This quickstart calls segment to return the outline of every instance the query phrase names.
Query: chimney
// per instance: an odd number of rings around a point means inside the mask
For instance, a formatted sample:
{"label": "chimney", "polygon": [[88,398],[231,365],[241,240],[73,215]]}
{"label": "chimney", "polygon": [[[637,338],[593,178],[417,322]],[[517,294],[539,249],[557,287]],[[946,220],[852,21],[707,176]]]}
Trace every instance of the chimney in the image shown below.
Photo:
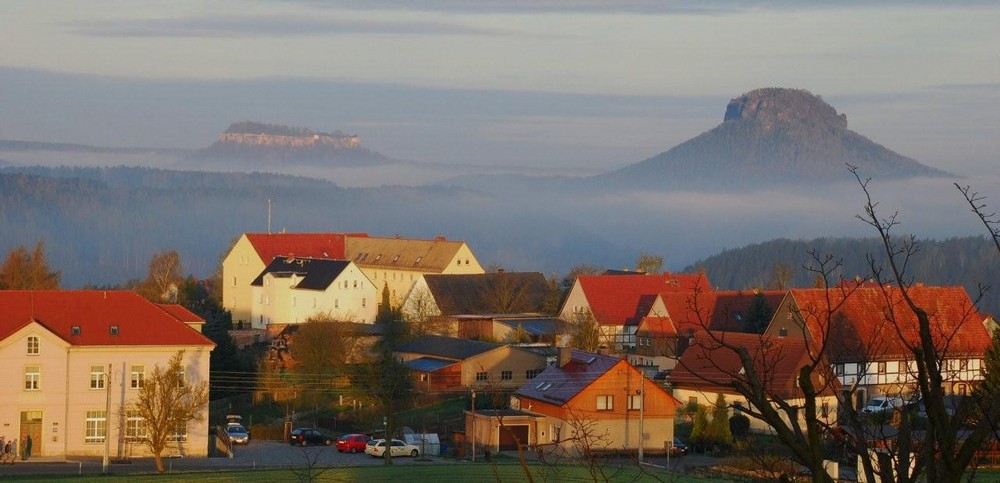
{"label": "chimney", "polygon": [[563,367],[567,364],[572,360],[572,348],[568,347],[559,347],[558,361],[558,366]]}
{"label": "chimney", "polygon": [[434,241],[438,242],[442,242],[446,241],[446,237],[441,235],[439,235],[435,237]]}

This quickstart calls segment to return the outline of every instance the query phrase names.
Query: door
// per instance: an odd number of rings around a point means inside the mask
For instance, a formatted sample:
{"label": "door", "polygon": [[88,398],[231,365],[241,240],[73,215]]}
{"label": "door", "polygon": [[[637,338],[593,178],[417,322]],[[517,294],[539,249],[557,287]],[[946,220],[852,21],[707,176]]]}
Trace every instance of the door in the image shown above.
{"label": "door", "polygon": [[20,436],[18,448],[23,454],[28,448],[26,442],[29,435],[31,439],[30,455],[42,455],[42,411],[22,411],[20,419]]}
{"label": "door", "polygon": [[[500,428],[499,435],[499,449],[502,451],[510,451],[517,450],[517,441],[519,441],[521,445],[525,445],[529,444],[528,436],[530,428],[526,425],[506,425]],[[517,440],[515,440],[516,435]]]}

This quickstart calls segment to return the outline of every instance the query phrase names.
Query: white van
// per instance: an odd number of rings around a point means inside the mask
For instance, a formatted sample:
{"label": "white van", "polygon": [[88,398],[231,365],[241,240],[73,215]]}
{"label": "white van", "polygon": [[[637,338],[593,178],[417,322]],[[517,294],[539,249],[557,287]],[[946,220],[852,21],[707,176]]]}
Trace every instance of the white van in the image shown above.
{"label": "white van", "polygon": [[872,398],[862,410],[863,413],[879,413],[892,410],[903,407],[903,399],[899,397],[894,397],[880,396]]}

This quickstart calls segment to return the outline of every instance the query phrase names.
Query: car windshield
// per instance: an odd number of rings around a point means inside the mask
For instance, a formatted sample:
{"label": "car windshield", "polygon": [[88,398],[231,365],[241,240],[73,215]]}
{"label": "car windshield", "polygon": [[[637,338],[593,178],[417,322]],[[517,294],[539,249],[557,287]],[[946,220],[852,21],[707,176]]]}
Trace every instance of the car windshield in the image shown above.
{"label": "car windshield", "polygon": [[240,426],[231,426],[227,429],[229,433],[241,433],[246,432],[244,427]]}

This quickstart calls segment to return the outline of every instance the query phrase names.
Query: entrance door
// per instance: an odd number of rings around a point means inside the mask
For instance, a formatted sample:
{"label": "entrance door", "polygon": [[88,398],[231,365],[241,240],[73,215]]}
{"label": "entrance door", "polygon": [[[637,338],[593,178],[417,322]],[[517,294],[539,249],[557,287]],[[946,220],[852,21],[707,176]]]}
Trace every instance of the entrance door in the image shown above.
{"label": "entrance door", "polygon": [[500,428],[499,435],[499,449],[502,451],[510,451],[517,450],[517,442],[515,439],[515,435],[518,441],[519,440],[521,445],[525,445],[529,444],[528,438],[529,432],[529,427],[526,425],[507,425]]}
{"label": "entrance door", "polygon": [[19,452],[23,453],[26,447],[25,445],[27,437],[31,436],[31,455],[42,455],[42,411],[22,411],[20,419],[20,437],[18,447]]}

